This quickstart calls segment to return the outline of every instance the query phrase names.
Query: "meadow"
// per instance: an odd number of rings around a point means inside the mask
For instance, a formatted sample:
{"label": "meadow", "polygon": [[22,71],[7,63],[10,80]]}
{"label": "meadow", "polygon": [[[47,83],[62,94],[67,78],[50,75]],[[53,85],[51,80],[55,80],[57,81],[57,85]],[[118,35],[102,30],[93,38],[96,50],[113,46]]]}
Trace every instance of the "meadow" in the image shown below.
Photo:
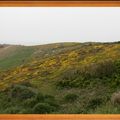
{"label": "meadow", "polygon": [[10,45],[0,45],[0,113],[3,114],[9,113],[10,114],[119,114],[120,112],[120,42],[106,43],[89,42],[83,43],[79,43],[69,42],[67,43],[58,43],[43,45],[32,46]]}

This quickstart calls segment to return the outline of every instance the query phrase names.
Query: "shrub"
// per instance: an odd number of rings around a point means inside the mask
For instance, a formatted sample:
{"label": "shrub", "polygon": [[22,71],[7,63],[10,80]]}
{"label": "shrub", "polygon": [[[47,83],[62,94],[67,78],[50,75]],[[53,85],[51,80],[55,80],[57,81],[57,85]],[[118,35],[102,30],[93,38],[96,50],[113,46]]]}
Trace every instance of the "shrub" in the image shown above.
{"label": "shrub", "polygon": [[120,105],[120,92],[116,92],[115,94],[114,92],[111,98],[111,102],[115,105],[119,105],[118,104]]}
{"label": "shrub", "polygon": [[54,100],[56,98],[54,96],[50,95],[46,95],[44,96],[47,100],[48,99]]}
{"label": "shrub", "polygon": [[[102,105],[102,106],[95,109],[94,114],[120,114],[120,108],[117,106],[113,106],[112,104],[108,103],[104,105]],[[90,112],[93,113],[93,111]]]}
{"label": "shrub", "polygon": [[66,102],[74,102],[78,97],[76,94],[70,93],[64,96],[65,103]]}
{"label": "shrub", "polygon": [[32,90],[27,87],[24,86],[14,85],[11,89],[9,93],[12,99],[13,98],[17,98],[21,100],[33,97],[35,94]]}
{"label": "shrub", "polygon": [[119,74],[120,76],[120,60],[116,60],[118,61],[115,61],[115,65],[117,74]]}
{"label": "shrub", "polygon": [[33,113],[39,114],[43,114],[52,113],[50,112],[54,111],[54,107],[49,105],[48,103],[39,103],[35,105],[33,109]]}
{"label": "shrub", "polygon": [[57,102],[54,97],[54,96],[49,95],[45,95],[44,98],[45,98],[44,102],[49,104],[49,105],[53,106],[57,109],[59,106]]}
{"label": "shrub", "polygon": [[61,76],[61,79],[66,80],[72,80],[76,78],[77,76],[77,69],[68,69],[65,71],[64,72]]}
{"label": "shrub", "polygon": [[29,98],[31,99],[27,99],[23,104],[24,107],[33,108],[35,105],[37,103],[35,98]]}
{"label": "shrub", "polygon": [[70,80],[60,80],[59,82],[58,80],[56,86],[59,88],[67,88],[71,87],[70,82]]}
{"label": "shrub", "polygon": [[88,109],[95,109],[96,107],[101,105],[103,101],[101,98],[95,98],[91,100],[90,100],[87,106]]}
{"label": "shrub", "polygon": [[106,60],[98,63],[94,63],[90,65],[86,68],[87,73],[92,77],[102,78],[105,77],[110,77],[115,71],[115,67],[114,63],[110,60]]}
{"label": "shrub", "polygon": [[14,114],[19,113],[20,110],[19,107],[11,107],[7,108],[4,112],[3,110],[3,113],[8,114]]}
{"label": "shrub", "polygon": [[39,92],[39,94],[38,92],[35,96],[35,99],[37,103],[39,102],[43,102],[44,100],[44,95],[43,94]]}
{"label": "shrub", "polygon": [[116,88],[114,89],[120,88],[120,75],[115,74],[111,80],[110,78],[109,84],[111,88]]}
{"label": "shrub", "polygon": [[97,79],[100,79],[103,84],[109,81],[103,79],[109,78],[114,74],[116,70],[114,62],[111,60],[103,60],[105,61],[101,61],[97,63],[92,63],[88,65],[82,65],[80,68],[70,69],[65,70],[60,77],[59,82],[58,80],[56,86],[61,88],[65,88],[82,87],[86,87],[93,83],[91,82],[96,82]]}
{"label": "shrub", "polygon": [[25,106],[30,108],[34,107],[37,103],[44,102],[45,98],[43,95],[44,94],[41,94],[40,92],[38,93],[33,97],[26,100],[25,101],[23,104]]}

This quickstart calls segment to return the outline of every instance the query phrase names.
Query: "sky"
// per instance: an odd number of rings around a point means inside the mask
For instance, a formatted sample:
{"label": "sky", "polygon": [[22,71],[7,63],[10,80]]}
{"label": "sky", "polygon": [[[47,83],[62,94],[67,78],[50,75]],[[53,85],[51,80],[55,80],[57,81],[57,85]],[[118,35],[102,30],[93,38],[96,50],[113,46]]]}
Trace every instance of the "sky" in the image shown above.
{"label": "sky", "polygon": [[120,41],[120,7],[0,7],[0,44],[10,44],[31,45],[36,45],[52,43],[63,42],[107,42]]}

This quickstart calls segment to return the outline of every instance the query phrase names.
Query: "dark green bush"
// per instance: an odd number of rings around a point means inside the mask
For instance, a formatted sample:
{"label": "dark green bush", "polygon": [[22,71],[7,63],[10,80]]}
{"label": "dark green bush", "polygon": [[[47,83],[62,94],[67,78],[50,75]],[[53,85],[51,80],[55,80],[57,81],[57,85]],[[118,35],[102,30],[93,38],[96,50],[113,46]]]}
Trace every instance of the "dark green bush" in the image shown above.
{"label": "dark green bush", "polygon": [[44,102],[47,103],[52,106],[56,108],[56,110],[59,106],[59,105],[54,96],[49,95],[45,95],[44,97],[44,99],[45,97]]}
{"label": "dark green bush", "polygon": [[112,75],[115,71],[115,66],[113,61],[109,60],[107,60],[97,63],[92,64],[88,66],[86,70],[87,70],[87,71],[90,76],[90,77],[94,77],[99,78],[108,77],[112,76]]}
{"label": "dark green bush", "polygon": [[12,98],[17,98],[21,100],[30,98],[34,96],[35,94],[32,90],[27,87],[18,85],[14,85],[14,87],[13,85],[9,93],[9,94],[11,97]]}
{"label": "dark green bush", "polygon": [[57,86],[59,88],[74,88],[81,87],[81,88],[85,87],[90,84],[91,81],[87,79],[86,79],[83,77],[79,75],[76,79],[70,80],[61,80],[57,81],[56,87]]}
{"label": "dark green bush", "polygon": [[87,106],[88,109],[94,109],[99,106],[103,103],[103,100],[100,98],[95,98],[91,100],[90,100]]}
{"label": "dark green bush", "polygon": [[73,102],[79,97],[77,95],[73,93],[70,93],[64,96],[64,101],[67,102]]}
{"label": "dark green bush", "polygon": [[70,82],[72,81],[68,80],[59,80],[58,82],[57,80],[56,86],[59,88],[70,88],[71,87]]}
{"label": "dark green bush", "polygon": [[50,100],[55,100],[55,97],[51,95],[44,95],[44,98]]}
{"label": "dark green bush", "polygon": [[116,60],[118,61],[115,61],[116,72],[120,75],[120,60]]}
{"label": "dark green bush", "polygon": [[3,110],[3,113],[10,114],[16,114],[20,112],[20,108],[18,107],[11,107],[7,108],[4,112]]}
{"label": "dark green bush", "polygon": [[48,103],[39,103],[35,105],[33,109],[33,113],[38,114],[45,114],[53,112],[55,109],[52,105],[51,107]]}
{"label": "dark green bush", "polygon": [[[97,63],[92,63],[88,65],[81,66],[80,68],[72,69],[68,69],[61,75],[59,80],[57,81],[56,86],[59,88],[69,88],[80,87],[84,88],[88,86],[97,82],[102,82],[103,84],[109,81],[107,81],[108,79],[106,78],[111,78],[113,74],[114,74],[116,70],[114,62],[111,60],[103,60],[105,61],[101,61]],[[100,79],[100,81],[97,81],[95,80]]]}
{"label": "dark green bush", "polygon": [[38,92],[35,96],[35,99],[37,103],[39,102],[43,102],[44,100],[44,95],[42,93]]}
{"label": "dark green bush", "polygon": [[24,107],[26,108],[30,108],[34,107],[37,102],[35,98],[31,98],[26,100],[25,100],[23,104]]}
{"label": "dark green bush", "polygon": [[28,99],[24,101],[23,106],[31,108],[35,106],[37,104],[41,102],[44,102],[45,98],[43,94],[39,92],[34,95],[36,96],[32,96],[34,97]]}

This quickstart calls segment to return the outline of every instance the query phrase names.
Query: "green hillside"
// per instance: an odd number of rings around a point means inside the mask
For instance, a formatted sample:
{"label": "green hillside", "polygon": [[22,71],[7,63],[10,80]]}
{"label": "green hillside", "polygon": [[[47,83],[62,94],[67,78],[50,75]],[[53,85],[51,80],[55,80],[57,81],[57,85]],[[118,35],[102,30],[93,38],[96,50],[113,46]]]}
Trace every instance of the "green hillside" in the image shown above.
{"label": "green hillside", "polygon": [[68,114],[72,113],[79,114],[91,114],[95,113],[116,114],[120,113],[120,51],[120,42],[112,43],[76,43],[57,43],[44,45],[32,46],[20,46],[8,45],[0,47],[0,113],[33,113],[38,114],[45,113],[53,113]]}
{"label": "green hillside", "polygon": [[9,46],[8,49],[5,49],[6,47],[2,50],[2,52],[0,51],[1,52],[0,59],[0,69],[10,69],[10,68],[18,66],[25,63],[25,61],[26,63],[28,59],[29,60],[31,55],[32,55],[35,50],[33,50],[35,49],[31,47],[19,46]]}

